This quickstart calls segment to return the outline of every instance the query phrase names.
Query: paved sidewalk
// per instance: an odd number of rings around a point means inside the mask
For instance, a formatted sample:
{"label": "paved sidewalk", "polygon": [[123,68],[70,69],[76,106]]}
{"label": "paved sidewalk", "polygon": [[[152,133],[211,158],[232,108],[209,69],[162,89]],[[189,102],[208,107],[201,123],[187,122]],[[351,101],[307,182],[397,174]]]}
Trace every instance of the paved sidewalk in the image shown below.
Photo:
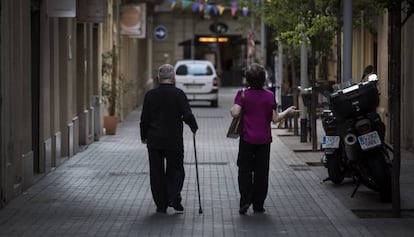
{"label": "paved sidewalk", "polygon": [[[324,183],[322,182],[327,176],[327,171],[320,162],[323,155],[321,151],[312,152],[312,143],[299,143],[300,137],[293,135],[293,131],[286,129],[276,129],[274,132],[286,147],[295,152],[295,156],[290,157],[289,160],[295,157],[301,162],[307,164],[307,169],[311,169],[313,176],[312,186],[318,181],[323,190],[316,191],[319,193],[322,191],[328,191],[331,198],[337,199],[345,209],[353,214],[356,221],[364,226],[372,236],[414,236],[414,192],[413,188],[414,184],[414,154],[403,150],[401,156],[401,174],[400,179],[401,207],[402,219],[392,218],[392,204],[386,204],[379,202],[377,193],[361,185],[353,199],[351,196],[355,186],[351,179],[346,178],[341,185],[335,185],[328,181]],[[323,133],[323,131],[319,120],[318,122],[318,140],[320,143]]]}
{"label": "paved sidewalk", "polygon": [[[139,130],[139,122],[140,110],[133,111],[120,125],[116,136],[105,136],[98,142],[92,144],[82,152],[67,160],[59,167],[47,175],[0,211],[0,236],[414,236],[414,218],[359,218],[351,211],[355,209],[376,210],[390,209],[390,204],[381,204],[374,193],[361,187],[353,199],[349,197],[353,187],[351,183],[340,186],[320,182],[326,175],[325,168],[318,166],[307,166],[320,160],[321,152],[294,152],[295,148],[310,145],[298,143],[299,138],[294,136],[278,136],[281,134],[290,135],[285,129],[273,129],[274,137],[271,153],[269,192],[265,205],[266,212],[262,214],[254,214],[250,209],[245,217],[238,214],[239,195],[238,191],[236,158],[238,147],[238,140],[225,138],[225,132],[230,120],[229,110],[236,89],[225,88],[220,91],[220,108],[211,108],[201,105],[193,107],[200,129],[197,135],[197,146],[203,214],[199,214],[193,144],[191,131],[186,126],[184,134],[186,177],[182,194],[185,214],[176,214],[169,208],[167,214],[156,214],[149,186],[148,163],[146,147],[140,143]],[[414,209],[412,186],[414,179],[412,172],[413,162],[406,158],[402,171],[402,193],[403,209]]]}

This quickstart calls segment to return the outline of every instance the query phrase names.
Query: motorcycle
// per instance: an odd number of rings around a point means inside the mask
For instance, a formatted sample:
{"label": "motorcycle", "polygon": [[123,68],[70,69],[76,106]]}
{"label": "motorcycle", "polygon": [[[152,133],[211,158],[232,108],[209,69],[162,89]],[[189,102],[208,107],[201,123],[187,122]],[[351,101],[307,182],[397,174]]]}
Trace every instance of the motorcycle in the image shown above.
{"label": "motorcycle", "polygon": [[[392,193],[391,186],[391,162],[388,152],[389,147],[384,143],[385,131],[385,125],[376,111],[379,104],[379,93],[377,87],[378,79],[373,66],[368,66],[365,70],[360,82],[352,85],[350,83],[334,84],[332,93],[324,93],[328,100],[328,108],[324,110],[321,116],[322,125],[325,132],[322,142],[321,147],[324,152],[322,162],[328,171],[328,177],[324,181],[330,180],[335,184],[341,184],[345,177],[352,177],[357,184],[351,196],[353,197],[361,184],[379,193],[381,201],[386,202],[390,202]],[[367,77],[368,81],[362,81]]]}

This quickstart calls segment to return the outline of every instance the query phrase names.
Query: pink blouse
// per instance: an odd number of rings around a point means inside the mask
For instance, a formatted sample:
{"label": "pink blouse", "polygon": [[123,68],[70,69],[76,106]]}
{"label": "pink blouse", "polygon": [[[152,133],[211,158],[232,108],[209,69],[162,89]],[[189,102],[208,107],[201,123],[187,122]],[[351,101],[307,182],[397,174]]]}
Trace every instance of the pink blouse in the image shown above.
{"label": "pink blouse", "polygon": [[270,90],[264,89],[253,89],[249,88],[245,90],[244,103],[242,104],[241,90],[239,90],[234,100],[234,103],[242,106],[243,114],[243,132],[242,139],[247,142],[253,144],[268,144],[272,142],[271,131],[271,125],[273,110],[276,110],[277,106],[274,95]]}

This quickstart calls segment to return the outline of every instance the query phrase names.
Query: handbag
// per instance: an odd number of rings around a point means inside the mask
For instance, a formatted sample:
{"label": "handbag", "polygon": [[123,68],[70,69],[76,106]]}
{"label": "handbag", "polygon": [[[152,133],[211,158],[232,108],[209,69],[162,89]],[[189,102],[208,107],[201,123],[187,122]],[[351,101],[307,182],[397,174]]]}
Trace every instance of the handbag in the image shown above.
{"label": "handbag", "polygon": [[245,90],[244,87],[241,93],[242,99],[242,106],[241,111],[238,117],[233,117],[233,118],[230,124],[229,128],[227,132],[227,137],[230,138],[239,138],[242,133],[242,128],[243,112],[243,108],[245,93],[244,94]]}

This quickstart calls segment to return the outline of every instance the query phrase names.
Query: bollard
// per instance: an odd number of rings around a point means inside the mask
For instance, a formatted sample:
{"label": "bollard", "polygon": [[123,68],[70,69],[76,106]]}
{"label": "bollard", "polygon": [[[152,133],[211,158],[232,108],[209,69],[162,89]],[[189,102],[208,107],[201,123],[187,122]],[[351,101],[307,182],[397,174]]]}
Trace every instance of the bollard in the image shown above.
{"label": "bollard", "polygon": [[301,119],[300,122],[300,133],[301,131],[300,138],[300,142],[305,143],[307,142],[307,132],[308,128],[307,123],[308,125],[307,119]]}

